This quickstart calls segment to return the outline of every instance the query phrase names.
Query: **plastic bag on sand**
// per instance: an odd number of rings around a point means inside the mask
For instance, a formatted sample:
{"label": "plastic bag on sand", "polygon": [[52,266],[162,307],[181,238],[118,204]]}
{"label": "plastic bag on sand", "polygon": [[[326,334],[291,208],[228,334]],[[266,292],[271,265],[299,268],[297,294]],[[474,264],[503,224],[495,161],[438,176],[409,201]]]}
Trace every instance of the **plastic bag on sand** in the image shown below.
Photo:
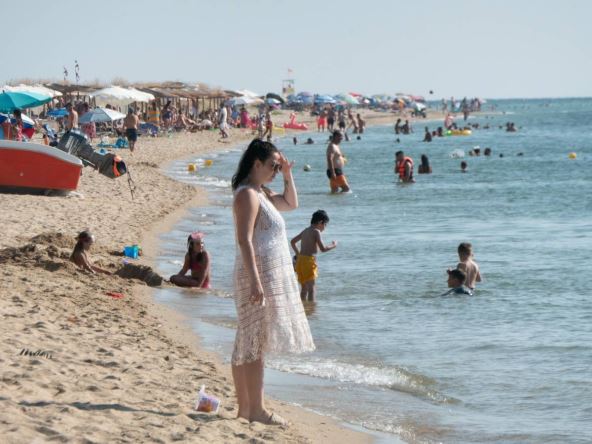
{"label": "plastic bag on sand", "polygon": [[216,397],[209,395],[205,393],[205,385],[202,385],[195,403],[195,410],[203,412],[212,413],[217,413],[220,405],[220,401]]}

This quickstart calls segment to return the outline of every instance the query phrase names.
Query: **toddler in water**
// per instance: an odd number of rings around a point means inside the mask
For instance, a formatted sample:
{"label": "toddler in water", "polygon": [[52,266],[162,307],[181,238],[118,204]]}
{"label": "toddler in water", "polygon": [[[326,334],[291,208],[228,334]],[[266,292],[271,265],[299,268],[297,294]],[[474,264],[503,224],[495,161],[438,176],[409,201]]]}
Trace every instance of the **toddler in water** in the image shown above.
{"label": "toddler in water", "polygon": [[[326,212],[321,209],[312,214],[311,225],[291,240],[292,247],[296,254],[296,263],[295,267],[299,282],[301,285],[301,300],[315,301],[315,281],[318,275],[318,271],[315,256],[318,251],[325,252],[335,248],[338,244],[334,241],[326,246],[322,243],[321,233],[329,222],[329,218]],[[300,251],[296,244],[300,241]]]}
{"label": "toddler in water", "polygon": [[481,282],[480,268],[473,258],[472,243],[460,243],[458,247],[459,262],[457,265],[457,269],[463,271],[466,275],[466,279],[465,284],[469,289],[474,290],[477,282]]}
{"label": "toddler in water", "polygon": [[[187,245],[188,249],[186,253],[182,270],[177,274],[170,277],[170,282],[178,286],[187,287],[210,288],[209,282],[210,274],[210,261],[208,253],[205,249],[203,240],[204,234],[200,232],[195,232],[188,236]],[[191,276],[189,277],[184,275],[191,269]]]}
{"label": "toddler in water", "polygon": [[471,296],[474,294],[463,285],[466,281],[466,275],[463,271],[458,269],[448,270],[448,279],[447,283],[450,290],[440,296],[444,296],[452,294],[467,295]]}
{"label": "toddler in water", "polygon": [[113,274],[107,270],[103,269],[92,264],[87,254],[95,240],[95,237],[88,231],[82,231],[77,237],[77,242],[69,259],[76,264],[81,269],[89,272],[93,274],[99,273],[106,274]]}

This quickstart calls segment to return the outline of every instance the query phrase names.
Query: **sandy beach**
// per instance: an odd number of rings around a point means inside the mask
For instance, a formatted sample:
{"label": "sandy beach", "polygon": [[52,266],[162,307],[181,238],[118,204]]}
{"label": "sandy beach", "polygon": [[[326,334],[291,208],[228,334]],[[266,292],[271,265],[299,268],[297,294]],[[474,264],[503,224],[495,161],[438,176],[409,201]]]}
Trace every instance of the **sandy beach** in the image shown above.
{"label": "sandy beach", "polygon": [[[0,309],[3,323],[0,360],[0,435],[9,443],[42,442],[245,442],[372,442],[372,436],[352,430],[333,420],[274,400],[270,408],[288,418],[292,423],[287,429],[236,420],[236,408],[230,368],[199,347],[199,339],[187,328],[179,315],[152,301],[152,290],[145,282],[152,278],[148,269],[135,270],[142,279],[81,273],[68,260],[78,232],[89,228],[97,238],[90,255],[96,264],[115,272],[123,267],[121,252],[124,245],[140,244],[144,253],[137,264],[151,266],[156,253],[156,237],[178,220],[188,208],[206,204],[207,196],[203,190],[166,178],[159,168],[167,162],[193,154],[203,153],[247,141],[252,137],[250,132],[234,129],[229,143],[219,143],[217,131],[175,134],[170,137],[141,138],[133,156],[126,150],[121,152],[130,168],[136,187],[133,200],[126,179],[111,180],[88,168],[84,169],[78,193],[70,197],[0,194],[0,223],[3,229],[0,235],[0,294],[4,303]],[[195,412],[192,407],[201,384],[223,402],[218,415]],[[367,125],[393,123],[394,115],[385,113],[366,113]],[[107,295],[114,292],[123,294],[121,299]],[[275,116],[281,122],[286,116]]]}

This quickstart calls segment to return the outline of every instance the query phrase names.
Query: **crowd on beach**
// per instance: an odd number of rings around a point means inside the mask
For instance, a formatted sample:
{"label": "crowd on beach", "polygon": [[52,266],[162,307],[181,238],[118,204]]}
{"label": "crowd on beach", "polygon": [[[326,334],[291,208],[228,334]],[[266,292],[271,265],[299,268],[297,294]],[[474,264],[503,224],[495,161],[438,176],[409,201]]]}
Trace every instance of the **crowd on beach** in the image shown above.
{"label": "crowd on beach", "polygon": [[[288,352],[299,353],[312,351],[315,347],[304,309],[304,302],[316,301],[316,283],[318,276],[316,255],[336,249],[338,242],[324,243],[322,235],[329,223],[329,215],[322,208],[313,212],[308,226],[288,242],[284,221],[280,212],[298,208],[298,195],[292,172],[293,165],[272,142],[274,125],[271,105],[260,105],[253,116],[244,106],[230,106],[224,103],[217,109],[190,112],[179,110],[169,100],[161,108],[155,100],[141,115],[135,107],[128,107],[124,118],[98,127],[93,123],[80,125],[80,118],[93,110],[86,102],[62,102],[61,98],[46,110],[65,108],[67,113],[57,121],[62,131],[80,130],[92,141],[100,130],[109,131],[126,138],[132,153],[141,130],[152,136],[161,132],[219,130],[222,141],[230,137],[230,127],[250,129],[255,137],[243,153],[232,179],[233,209],[238,254],[234,271],[235,297],[238,319],[236,338],[231,363],[238,404],[238,417],[271,425],[287,425],[287,420],[266,408],[263,391],[264,358],[271,352]],[[352,107],[330,106],[315,106],[311,112],[316,116],[317,131],[330,133],[326,151],[326,173],[331,193],[349,193],[351,188],[345,173],[346,160],[339,144],[349,139],[348,131],[360,138],[367,124],[359,112],[354,115]],[[210,289],[211,263],[203,232],[196,231],[188,235],[182,269],[170,278],[170,283],[177,286]],[[480,269],[473,257],[472,244],[464,242],[458,246],[459,261],[456,268],[447,270],[449,291],[443,294],[473,295],[477,283],[481,281]],[[90,250],[96,239],[89,231],[81,231],[69,259],[80,269],[91,274],[112,274],[107,270],[95,265],[90,257]],[[414,160],[399,149],[395,155],[394,172],[400,183],[414,183]],[[469,131],[478,127],[466,124],[460,129],[449,112],[442,126],[433,131],[426,127],[424,143],[453,131]],[[395,122],[394,131],[396,137],[414,134],[410,120],[404,116]],[[281,174],[285,190],[280,193],[273,192],[267,185]],[[433,170],[425,153],[418,168],[418,174],[430,174]],[[465,119],[477,102],[466,103]],[[15,110],[16,128],[22,123],[19,110]],[[480,155],[480,149],[473,149],[473,155]],[[509,122],[506,131],[516,127]],[[491,151],[488,147],[483,154],[489,156]],[[288,244],[295,254],[290,254]]]}

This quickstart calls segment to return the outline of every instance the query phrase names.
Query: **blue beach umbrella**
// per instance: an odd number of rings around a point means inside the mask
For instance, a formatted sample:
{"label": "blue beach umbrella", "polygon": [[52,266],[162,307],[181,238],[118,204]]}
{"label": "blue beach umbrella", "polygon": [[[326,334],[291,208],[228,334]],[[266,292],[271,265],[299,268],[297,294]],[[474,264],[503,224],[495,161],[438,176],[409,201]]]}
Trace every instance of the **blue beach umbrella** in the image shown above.
{"label": "blue beach umbrella", "polygon": [[[21,114],[21,118],[23,122],[23,127],[26,128],[34,128],[35,124],[35,123],[31,118],[24,114]],[[14,117],[4,114],[0,114],[0,124],[5,122],[5,121],[9,119],[12,124],[16,124],[16,120]]]}
{"label": "blue beach umbrella", "polygon": [[66,108],[58,108],[60,109],[56,109],[50,110],[47,114],[48,116],[57,118],[66,116],[69,114]]}
{"label": "blue beach umbrella", "polygon": [[125,119],[126,115],[114,110],[109,109],[105,108],[96,108],[89,111],[79,118],[79,123],[85,123],[83,124],[94,122],[98,123],[101,122],[112,122],[116,120]]}
{"label": "blue beach umbrella", "polygon": [[315,97],[314,102],[314,103],[321,104],[334,104],[337,102],[336,101],[332,96],[326,95],[319,95]]}
{"label": "blue beach umbrella", "polygon": [[36,107],[42,105],[51,101],[52,99],[50,96],[44,95],[38,93],[22,91],[23,92],[15,92],[9,91],[0,93],[0,112],[11,112],[17,109],[22,109]]}

